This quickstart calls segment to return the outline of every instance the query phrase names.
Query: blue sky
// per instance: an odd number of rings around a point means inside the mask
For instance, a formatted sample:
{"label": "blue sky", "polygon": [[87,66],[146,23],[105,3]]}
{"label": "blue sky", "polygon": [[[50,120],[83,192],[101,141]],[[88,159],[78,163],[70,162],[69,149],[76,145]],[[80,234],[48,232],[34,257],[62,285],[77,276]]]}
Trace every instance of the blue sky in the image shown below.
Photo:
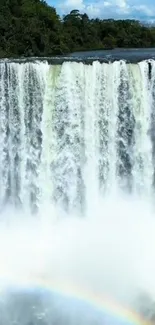
{"label": "blue sky", "polygon": [[133,18],[143,20],[155,20],[155,0],[46,0],[48,4],[52,5],[56,8],[60,15],[68,13],[71,9],[78,9],[82,12],[86,12],[90,17],[113,18]]}

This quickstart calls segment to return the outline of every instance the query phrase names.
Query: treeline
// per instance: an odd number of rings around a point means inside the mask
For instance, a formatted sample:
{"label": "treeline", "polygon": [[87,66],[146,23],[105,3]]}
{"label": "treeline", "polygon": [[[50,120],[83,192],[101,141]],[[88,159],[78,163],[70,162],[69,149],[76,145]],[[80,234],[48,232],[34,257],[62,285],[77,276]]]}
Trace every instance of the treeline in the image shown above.
{"label": "treeline", "polygon": [[0,0],[0,57],[11,57],[46,56],[59,55],[76,51],[119,48],[130,48],[155,47],[155,27],[145,26],[138,21],[134,20],[115,20],[111,19],[105,20],[97,19],[89,19],[88,14],[82,14],[77,10],[72,11],[61,19],[54,8],[50,6],[43,0]]}

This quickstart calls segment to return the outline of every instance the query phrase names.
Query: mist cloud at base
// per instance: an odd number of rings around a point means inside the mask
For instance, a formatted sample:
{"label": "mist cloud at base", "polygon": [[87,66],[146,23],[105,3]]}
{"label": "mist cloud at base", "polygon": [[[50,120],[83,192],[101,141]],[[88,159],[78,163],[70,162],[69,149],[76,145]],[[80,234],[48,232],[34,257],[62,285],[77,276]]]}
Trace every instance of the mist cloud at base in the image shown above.
{"label": "mist cloud at base", "polygon": [[124,198],[116,197],[118,198],[106,199],[96,206],[90,215],[85,218],[80,218],[73,216],[53,218],[56,211],[50,207],[37,217],[28,216],[20,213],[16,214],[8,210],[6,215],[1,216],[0,231],[0,285],[3,290],[12,286],[36,285],[44,281],[51,290],[53,286],[58,284],[60,288],[65,285],[67,291],[73,286],[85,291],[100,295],[104,297],[108,296],[121,303],[133,306],[137,297],[143,292],[154,300],[155,298],[155,283],[154,279],[155,271],[155,214],[153,206],[146,202],[134,199]]}

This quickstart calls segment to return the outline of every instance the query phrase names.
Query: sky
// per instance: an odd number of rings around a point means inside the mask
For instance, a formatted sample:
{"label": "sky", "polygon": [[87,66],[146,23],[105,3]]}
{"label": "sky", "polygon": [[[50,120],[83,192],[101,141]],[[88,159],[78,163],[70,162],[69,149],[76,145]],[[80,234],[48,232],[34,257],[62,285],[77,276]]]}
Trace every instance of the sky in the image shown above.
{"label": "sky", "polygon": [[117,19],[122,18],[120,19],[132,18],[147,21],[147,20],[151,22],[155,20],[155,0],[47,0],[47,3],[55,7],[60,15],[68,13],[73,9],[78,9],[82,12],[86,12],[91,18],[99,17],[100,18],[113,18]]}

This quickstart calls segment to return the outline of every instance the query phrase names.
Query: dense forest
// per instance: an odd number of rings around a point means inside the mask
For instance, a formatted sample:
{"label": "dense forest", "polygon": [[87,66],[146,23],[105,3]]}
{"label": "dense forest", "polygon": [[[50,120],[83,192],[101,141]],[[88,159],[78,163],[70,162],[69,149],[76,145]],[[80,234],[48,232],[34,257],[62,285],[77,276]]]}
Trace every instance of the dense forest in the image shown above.
{"label": "dense forest", "polygon": [[155,47],[155,27],[145,26],[138,21],[134,20],[115,20],[111,19],[105,20],[97,19],[90,19],[85,12],[81,14],[78,10],[74,10],[62,18],[57,14],[56,9],[50,6],[43,0],[0,0],[0,57],[13,57],[44,56],[59,55],[75,51],[118,48]]}

